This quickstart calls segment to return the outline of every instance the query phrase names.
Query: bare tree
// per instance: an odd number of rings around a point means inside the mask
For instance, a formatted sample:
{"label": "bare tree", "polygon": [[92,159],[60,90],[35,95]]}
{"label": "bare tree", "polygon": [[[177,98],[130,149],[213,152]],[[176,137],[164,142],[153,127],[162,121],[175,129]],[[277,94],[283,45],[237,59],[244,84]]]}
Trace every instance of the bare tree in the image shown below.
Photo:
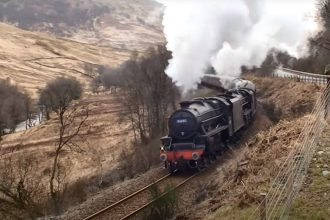
{"label": "bare tree", "polygon": [[102,66],[99,68],[100,80],[101,82],[106,89],[108,89],[112,87],[119,87],[123,86],[121,79],[121,69],[113,69]]}
{"label": "bare tree", "polygon": [[14,132],[17,124],[21,122],[26,121],[31,113],[32,108],[31,101],[28,95],[24,93],[19,91],[17,87],[10,84],[8,80],[6,81],[0,80],[0,137],[4,133],[4,129],[8,129],[12,132]]}
{"label": "bare tree", "polygon": [[325,66],[329,64],[330,56],[330,0],[319,0],[316,2],[318,9],[318,13],[315,18],[319,24],[323,26],[322,30],[318,32],[315,36],[311,37],[308,42],[309,51],[308,56],[297,59],[290,56],[287,52],[279,51],[275,49],[270,50],[267,56],[258,72],[262,74],[271,73],[279,64],[285,67],[308,72],[323,74]]}
{"label": "bare tree", "polygon": [[52,164],[50,174],[49,185],[50,195],[53,201],[54,210],[57,215],[60,211],[61,192],[63,193],[65,184],[64,180],[66,175],[65,167],[61,165],[60,160],[61,153],[66,150],[70,150],[78,152],[82,152],[81,148],[77,143],[77,138],[82,138],[81,133],[83,127],[87,126],[86,121],[89,113],[88,108],[80,107],[77,105],[71,105],[71,101],[81,98],[82,89],[80,83],[73,79],[60,78],[48,84],[41,94],[40,100],[39,102],[56,113],[58,124],[55,132],[57,133],[58,139],[55,146],[53,163]]}
{"label": "bare tree", "polygon": [[171,54],[167,51],[165,47],[160,46],[156,48],[150,48],[146,56],[140,58],[135,56],[132,61],[124,66],[123,73],[125,85],[126,96],[122,96],[126,101],[127,105],[130,105],[131,118],[134,122],[135,126],[139,131],[142,142],[146,142],[145,139],[150,139],[165,132],[166,128],[166,119],[169,113],[169,110],[175,108],[175,102],[178,96],[178,91],[175,85],[169,77],[165,74],[165,70],[168,64],[168,60],[171,58]]}
{"label": "bare tree", "polygon": [[37,166],[37,158],[19,156],[12,153],[0,155],[0,212],[3,216],[7,216],[11,218],[24,219],[30,218],[31,219],[42,216],[41,207],[41,197],[44,188],[41,183],[42,176],[35,171]]}
{"label": "bare tree", "polygon": [[145,144],[151,139],[164,133],[167,128],[166,119],[169,113],[169,110],[175,108],[175,103],[179,93],[173,81],[165,74],[165,70],[171,57],[171,53],[167,51],[164,46],[159,46],[156,48],[150,48],[144,56],[140,56],[136,52],[132,54],[131,59],[125,62],[120,68],[113,70],[109,69],[101,75],[103,85],[107,88],[114,85],[123,88],[123,94],[119,95],[120,102],[125,106],[128,118],[131,122],[136,142],[138,139]]}
{"label": "bare tree", "polygon": [[325,66],[329,63],[330,55],[329,50],[330,52],[330,0],[318,0],[316,4],[317,4],[318,8],[318,13],[316,18],[319,23],[323,26],[322,31],[318,32],[318,34],[309,39],[309,56],[299,59],[294,63],[293,68],[298,70],[322,74],[324,73]]}
{"label": "bare tree", "polygon": [[47,85],[45,89],[41,91],[39,102],[39,105],[45,106],[48,110],[50,110],[54,111],[58,115],[66,111],[70,104],[73,100],[77,100],[81,97],[82,93],[82,87],[80,83],[76,80],[73,78],[68,78],[60,77],[49,83]]}
{"label": "bare tree", "polygon": [[179,91],[172,79],[165,74],[165,70],[171,57],[171,53],[167,51],[165,46],[159,46],[154,48],[150,48],[145,54],[139,55],[136,51],[132,54],[130,59],[124,63],[117,69],[112,69],[104,67],[99,70],[102,85],[107,89],[111,87],[121,87],[121,92],[117,96],[118,100],[124,107],[125,111],[121,112],[121,117],[129,119],[134,135],[134,146],[136,146],[130,154],[124,150],[120,155],[121,160],[119,176],[121,174],[131,177],[137,173],[146,171],[153,165],[159,162],[156,151],[158,150],[154,146],[158,144],[160,136],[165,133],[167,126],[167,118],[171,111],[176,108],[176,102],[179,97]]}

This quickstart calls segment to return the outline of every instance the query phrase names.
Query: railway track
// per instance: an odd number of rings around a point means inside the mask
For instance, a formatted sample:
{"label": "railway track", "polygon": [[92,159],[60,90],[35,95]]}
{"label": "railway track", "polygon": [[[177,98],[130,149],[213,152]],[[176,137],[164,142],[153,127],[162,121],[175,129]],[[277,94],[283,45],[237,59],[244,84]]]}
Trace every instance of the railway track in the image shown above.
{"label": "railway track", "polygon": [[[196,176],[201,172],[193,173],[189,175],[184,175],[180,176],[174,175],[169,174],[162,177],[156,181],[122,199],[83,219],[84,220],[98,219],[99,220],[107,219],[118,220],[124,220],[129,219],[134,217],[149,207],[155,202],[159,199],[176,189],[177,189]],[[151,191],[153,187],[157,187],[161,193],[156,199],[153,195]],[[170,186],[172,188],[168,191],[165,190]]]}

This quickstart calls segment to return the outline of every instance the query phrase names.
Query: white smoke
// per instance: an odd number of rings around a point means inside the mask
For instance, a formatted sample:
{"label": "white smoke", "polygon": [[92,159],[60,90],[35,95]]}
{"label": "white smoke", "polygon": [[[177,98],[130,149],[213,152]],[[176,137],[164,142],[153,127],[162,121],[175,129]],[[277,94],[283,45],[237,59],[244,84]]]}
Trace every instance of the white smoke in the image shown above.
{"label": "white smoke", "polygon": [[288,51],[290,55],[297,57],[304,55],[308,51],[305,47],[307,38],[317,31],[317,25],[314,18],[316,11],[316,3],[312,0],[292,0],[288,1],[282,0],[156,0],[165,6],[163,21],[165,35],[168,42],[167,46],[174,56],[165,72],[186,89],[192,88],[199,81],[207,67],[213,66],[218,74],[224,78],[237,78],[241,71],[241,66],[260,66],[270,49],[275,48]]}

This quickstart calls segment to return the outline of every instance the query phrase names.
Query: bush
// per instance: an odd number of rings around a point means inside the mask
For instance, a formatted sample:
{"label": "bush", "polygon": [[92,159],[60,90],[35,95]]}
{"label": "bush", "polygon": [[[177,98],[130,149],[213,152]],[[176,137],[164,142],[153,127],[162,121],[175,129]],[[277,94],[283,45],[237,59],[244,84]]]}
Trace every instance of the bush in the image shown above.
{"label": "bush", "polygon": [[152,139],[149,144],[134,144],[135,147],[133,148],[132,152],[127,152],[127,150],[122,151],[122,152],[119,156],[119,161],[121,161],[120,165],[120,169],[122,178],[129,177],[127,178],[132,178],[136,175],[140,173],[143,173],[149,170],[151,167],[160,163],[159,154],[159,141],[159,137],[155,137],[157,138]]}
{"label": "bush", "polygon": [[43,215],[42,211],[43,209],[42,196],[45,192],[44,187],[41,183],[42,176],[36,172],[38,164],[38,159],[33,157],[27,158],[23,155],[19,156],[15,154],[2,154],[0,158],[0,218],[19,219],[34,219]]}
{"label": "bush", "polygon": [[[175,209],[177,208],[178,202],[178,197],[177,192],[172,185],[167,185],[164,190],[163,193],[159,188],[155,185],[149,189],[152,195],[153,199],[156,199],[151,208],[145,215],[144,219],[156,219],[163,220],[170,219],[175,213]],[[168,192],[167,194],[162,196],[164,192]]]}
{"label": "bush", "polygon": [[277,108],[274,103],[262,103],[263,108],[269,118],[272,122],[276,123],[280,121],[283,113],[282,113],[281,109]]}

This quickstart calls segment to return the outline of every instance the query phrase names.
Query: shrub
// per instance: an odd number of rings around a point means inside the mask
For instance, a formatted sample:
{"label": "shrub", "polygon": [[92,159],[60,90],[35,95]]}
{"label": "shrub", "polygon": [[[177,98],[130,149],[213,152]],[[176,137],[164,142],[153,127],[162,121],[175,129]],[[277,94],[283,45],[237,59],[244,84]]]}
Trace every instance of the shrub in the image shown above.
{"label": "shrub", "polygon": [[[175,211],[178,205],[178,197],[177,192],[172,185],[167,185],[164,190],[163,192],[157,187],[159,186],[154,185],[154,186],[150,188],[150,193],[151,191],[152,196],[156,201],[152,204],[151,209],[147,212],[145,214],[145,218],[143,219],[156,219],[163,220],[170,219],[175,213]],[[164,195],[161,194],[165,192],[168,192]]]}
{"label": "shrub", "polygon": [[282,113],[281,109],[277,108],[274,103],[263,103],[263,108],[265,111],[270,120],[275,123],[279,122],[281,119]]}

